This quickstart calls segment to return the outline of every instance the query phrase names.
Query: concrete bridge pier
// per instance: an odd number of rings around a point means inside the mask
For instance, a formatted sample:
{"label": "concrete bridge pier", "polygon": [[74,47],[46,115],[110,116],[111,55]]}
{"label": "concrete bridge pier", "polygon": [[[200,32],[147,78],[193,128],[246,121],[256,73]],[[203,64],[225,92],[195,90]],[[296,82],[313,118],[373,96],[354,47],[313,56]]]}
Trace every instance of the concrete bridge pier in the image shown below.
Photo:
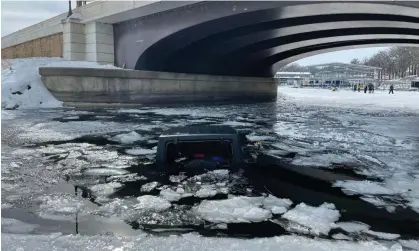
{"label": "concrete bridge pier", "polygon": [[113,27],[112,25],[98,22],[90,22],[85,24],[81,23],[79,19],[75,18],[69,18],[62,21],[63,23],[63,58],[67,60],[84,61],[96,62],[102,64],[114,64],[114,46]]}
{"label": "concrete bridge pier", "polygon": [[277,85],[273,78],[234,77],[161,72],[118,69],[105,69],[41,67],[39,73],[44,84],[54,97],[63,102],[65,106],[86,107],[109,107],[140,106],[146,104],[176,104],[209,103],[263,102],[276,100],[277,94]]}

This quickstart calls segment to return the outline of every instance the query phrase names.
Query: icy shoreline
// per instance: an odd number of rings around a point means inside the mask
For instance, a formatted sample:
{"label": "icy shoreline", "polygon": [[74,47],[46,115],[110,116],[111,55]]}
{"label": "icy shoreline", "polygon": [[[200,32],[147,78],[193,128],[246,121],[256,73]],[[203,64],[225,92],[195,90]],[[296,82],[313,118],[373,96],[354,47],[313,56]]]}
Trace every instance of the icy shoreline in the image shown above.
{"label": "icy shoreline", "polygon": [[[123,251],[127,250],[180,251],[201,251],[205,250],[218,251],[232,250],[243,251],[247,250],[284,251],[329,251],[333,250],[346,251],[397,251],[402,250],[402,246],[398,243],[389,246],[373,241],[347,242],[349,241],[333,241],[318,239],[311,239],[292,235],[267,238],[246,240],[230,238],[222,238],[204,237],[194,234],[185,234],[180,236],[158,237],[141,234],[135,237],[101,236],[63,235],[59,233],[55,233],[50,235],[34,235],[2,234],[2,247],[5,250],[29,250],[33,251],[56,250],[60,250],[64,249],[69,251],[88,250],[106,250]],[[411,244],[415,241],[404,241],[403,244]]]}
{"label": "icy shoreline", "polygon": [[314,105],[332,107],[350,107],[360,109],[366,109],[371,111],[378,110],[407,110],[419,113],[419,92],[401,92],[396,91],[395,94],[388,94],[388,90],[382,91],[376,91],[372,94],[360,92],[355,92],[343,89],[333,93],[330,89],[300,88],[294,88],[278,86],[278,94],[283,96],[288,101],[293,101],[298,102],[299,105]]}
{"label": "icy shoreline", "polygon": [[63,103],[55,99],[46,88],[42,82],[39,73],[39,67],[68,67],[91,68],[118,68],[111,65],[100,65],[94,62],[76,61],[66,61],[61,58],[32,58],[12,59],[2,60],[2,73],[1,96],[1,105],[2,109],[10,109],[51,108],[61,107]]}

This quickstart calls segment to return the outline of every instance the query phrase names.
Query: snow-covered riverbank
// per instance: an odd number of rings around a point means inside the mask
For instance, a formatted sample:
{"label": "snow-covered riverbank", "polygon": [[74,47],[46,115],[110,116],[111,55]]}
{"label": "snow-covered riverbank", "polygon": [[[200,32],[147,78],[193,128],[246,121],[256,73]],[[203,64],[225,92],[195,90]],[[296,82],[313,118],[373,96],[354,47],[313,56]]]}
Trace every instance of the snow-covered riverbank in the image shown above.
{"label": "snow-covered riverbank", "polygon": [[25,58],[23,59],[12,59],[2,60],[2,72],[1,95],[1,107],[6,109],[19,108],[50,108],[61,107],[62,103],[54,98],[45,87],[42,82],[39,73],[39,67],[69,67],[92,68],[117,68],[111,65],[100,65],[94,62],[78,61],[66,61],[61,58]]}
{"label": "snow-covered riverbank", "polygon": [[299,104],[335,107],[341,107],[357,109],[365,109],[370,111],[379,110],[407,110],[419,112],[419,92],[415,92],[397,91],[393,94],[389,94],[388,91],[376,91],[371,94],[362,92],[355,92],[348,90],[341,90],[334,92],[328,89],[302,88],[298,88],[282,87],[280,86],[277,91],[282,94],[287,98],[292,101],[298,102]]}

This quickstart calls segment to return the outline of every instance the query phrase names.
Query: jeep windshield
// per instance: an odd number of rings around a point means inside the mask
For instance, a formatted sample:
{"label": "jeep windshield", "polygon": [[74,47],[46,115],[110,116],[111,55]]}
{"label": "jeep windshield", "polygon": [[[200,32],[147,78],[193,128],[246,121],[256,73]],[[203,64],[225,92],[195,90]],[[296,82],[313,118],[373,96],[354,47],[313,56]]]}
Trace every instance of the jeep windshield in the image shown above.
{"label": "jeep windshield", "polygon": [[233,160],[233,156],[232,145],[231,141],[225,140],[206,140],[204,141],[178,141],[176,145],[174,142],[167,143],[166,148],[167,155],[166,156],[166,163],[170,164],[177,163],[185,161],[198,160],[203,160],[212,162],[217,163],[224,166],[231,164]]}

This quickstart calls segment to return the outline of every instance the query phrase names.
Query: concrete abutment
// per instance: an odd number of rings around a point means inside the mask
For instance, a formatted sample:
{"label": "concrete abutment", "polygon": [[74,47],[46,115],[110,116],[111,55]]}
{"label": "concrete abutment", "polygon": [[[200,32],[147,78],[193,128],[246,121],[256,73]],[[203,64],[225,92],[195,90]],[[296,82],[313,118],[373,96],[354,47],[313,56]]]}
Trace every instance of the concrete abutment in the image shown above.
{"label": "concrete abutment", "polygon": [[277,86],[273,78],[256,78],[198,75],[177,73],[142,71],[119,69],[64,68],[50,67],[41,68],[39,70],[42,80],[47,89],[59,100],[65,103],[63,105],[80,107],[84,106],[95,107],[133,106],[137,105],[162,103],[167,104],[209,103],[214,102],[228,103],[233,102],[259,102],[275,100],[277,95]]}

